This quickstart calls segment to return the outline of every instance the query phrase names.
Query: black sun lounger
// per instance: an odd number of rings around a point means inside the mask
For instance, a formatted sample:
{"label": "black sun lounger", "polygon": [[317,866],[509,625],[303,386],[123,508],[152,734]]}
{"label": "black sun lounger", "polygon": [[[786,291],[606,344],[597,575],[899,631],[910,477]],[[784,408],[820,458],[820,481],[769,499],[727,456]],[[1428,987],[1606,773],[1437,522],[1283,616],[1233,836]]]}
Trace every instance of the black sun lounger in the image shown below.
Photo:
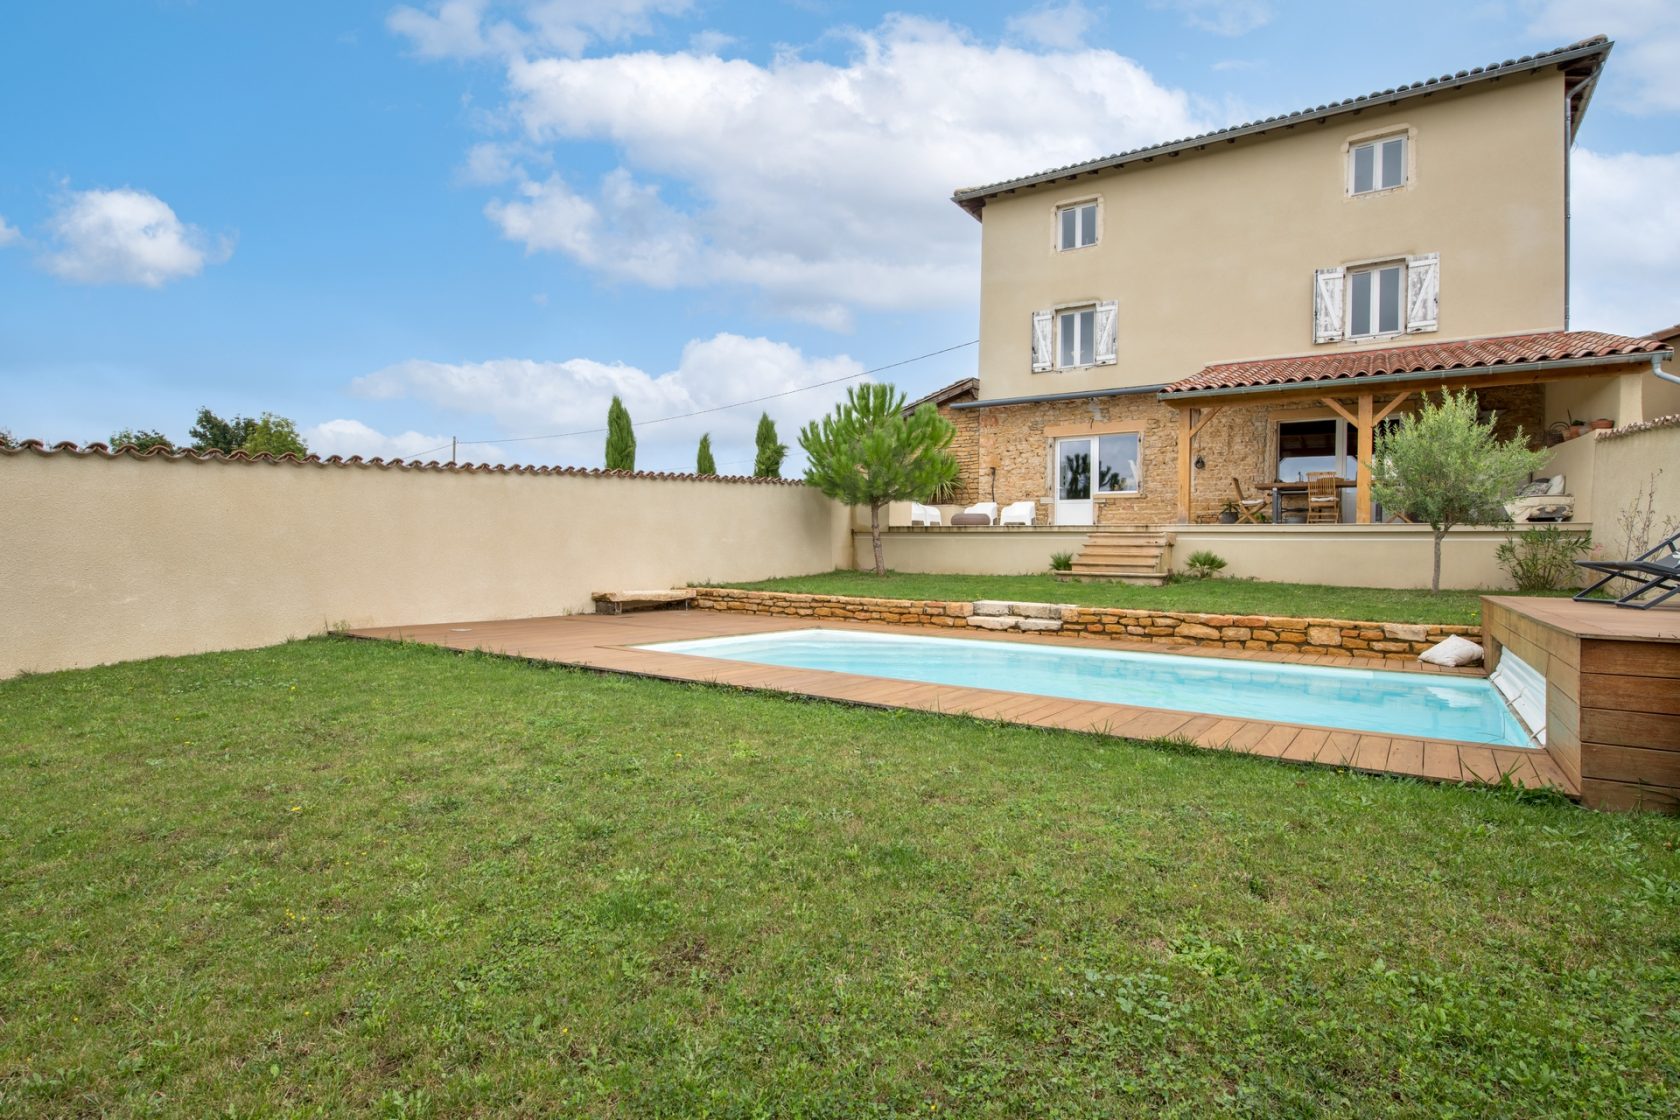
{"label": "black sun lounger", "polygon": [[[1635,559],[1626,561],[1576,561],[1577,565],[1602,575],[1599,580],[1573,597],[1580,602],[1619,577],[1631,581],[1634,586],[1619,598],[1613,600],[1616,606],[1638,609],[1649,609],[1680,593],[1680,534],[1675,534]],[[1637,601],[1639,596],[1649,592],[1661,592],[1650,599]]]}

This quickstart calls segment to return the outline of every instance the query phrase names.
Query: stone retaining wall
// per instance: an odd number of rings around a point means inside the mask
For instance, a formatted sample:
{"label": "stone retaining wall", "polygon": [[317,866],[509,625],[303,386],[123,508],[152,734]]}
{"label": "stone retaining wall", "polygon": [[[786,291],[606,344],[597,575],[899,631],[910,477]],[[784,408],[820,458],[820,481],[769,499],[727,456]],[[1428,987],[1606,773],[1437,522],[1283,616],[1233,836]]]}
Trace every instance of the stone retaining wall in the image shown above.
{"label": "stone retaining wall", "polygon": [[1365,622],[1329,619],[1212,614],[986,600],[963,602],[884,599],[698,587],[695,608],[780,616],[1023,632],[1052,632],[1163,644],[1314,654],[1337,653],[1354,657],[1407,661],[1454,633],[1481,642],[1480,627],[1467,626]]}

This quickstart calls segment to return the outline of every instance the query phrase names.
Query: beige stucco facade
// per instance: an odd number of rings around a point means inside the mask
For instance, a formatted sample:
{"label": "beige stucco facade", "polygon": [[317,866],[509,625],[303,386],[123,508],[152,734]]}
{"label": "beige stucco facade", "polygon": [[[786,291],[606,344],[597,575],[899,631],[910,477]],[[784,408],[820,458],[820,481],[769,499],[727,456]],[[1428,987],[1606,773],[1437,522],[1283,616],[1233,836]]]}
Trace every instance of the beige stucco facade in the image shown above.
{"label": "beige stucco facade", "polygon": [[806,486],[591,474],[539,474],[180,460],[23,452],[0,456],[0,486],[11,531],[0,567],[0,614],[5,620],[0,676],[153,656],[261,646],[338,627],[542,616],[590,610],[593,591],[675,587],[691,582],[761,579],[851,566],[850,533],[845,509]]}
{"label": "beige stucco facade", "polygon": [[[1195,373],[1210,363],[1394,344],[1394,339],[1314,345],[1312,288],[1315,269],[1440,254],[1439,330],[1411,337],[1432,342],[1565,327],[1565,196],[1567,137],[1564,77],[1544,71],[1227,143],[988,199],[982,213],[980,397],[989,400],[1167,383]],[[1102,300],[1118,302],[1115,364],[1034,374],[1030,358],[1033,311]],[[1403,187],[1354,197],[1347,190],[1348,146],[1366,138],[1407,134],[1411,177]],[[1094,246],[1059,252],[1052,237],[1057,207],[1086,199],[1099,203],[1099,239]]]}

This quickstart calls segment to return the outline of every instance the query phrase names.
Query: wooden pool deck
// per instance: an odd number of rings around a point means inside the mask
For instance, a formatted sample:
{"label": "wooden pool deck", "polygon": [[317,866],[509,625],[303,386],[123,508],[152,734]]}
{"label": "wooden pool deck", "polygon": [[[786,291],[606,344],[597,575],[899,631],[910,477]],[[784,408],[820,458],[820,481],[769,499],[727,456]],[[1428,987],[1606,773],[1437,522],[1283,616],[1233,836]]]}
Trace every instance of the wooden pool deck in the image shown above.
{"label": "wooden pool deck", "polygon": [[[1277,655],[1225,650],[1216,654],[1196,647],[1129,643],[1061,635],[958,636],[927,627],[867,624],[706,611],[655,611],[612,616],[586,615],[355,629],[344,632],[358,638],[412,641],[463,651],[478,651],[658,679],[723,685],[869,706],[968,715],[1002,722],[1142,739],[1177,737],[1208,749],[1233,751],[1291,762],[1332,766],[1445,782],[1497,784],[1503,775],[1526,788],[1553,788],[1575,798],[1579,789],[1544,751],[1346,731],[1303,725],[1202,715],[1117,704],[764,665],[640,649],[638,645],[822,627],[982,641],[994,640],[1325,665],[1395,672],[1371,661],[1325,655]],[[1480,671],[1435,670],[1479,675]]]}

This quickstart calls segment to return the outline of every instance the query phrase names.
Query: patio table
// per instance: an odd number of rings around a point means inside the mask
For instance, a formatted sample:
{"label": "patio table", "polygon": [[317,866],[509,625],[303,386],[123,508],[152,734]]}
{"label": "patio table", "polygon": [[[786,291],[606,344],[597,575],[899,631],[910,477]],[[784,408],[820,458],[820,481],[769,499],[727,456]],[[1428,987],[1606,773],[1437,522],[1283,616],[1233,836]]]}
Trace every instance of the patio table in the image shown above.
{"label": "patio table", "polygon": [[[1289,482],[1278,480],[1257,484],[1257,491],[1270,492],[1272,500],[1272,524],[1282,524],[1282,502],[1284,494],[1307,494],[1308,484],[1305,480]],[[1357,485],[1356,480],[1337,478],[1336,483],[1339,490],[1353,488]]]}

